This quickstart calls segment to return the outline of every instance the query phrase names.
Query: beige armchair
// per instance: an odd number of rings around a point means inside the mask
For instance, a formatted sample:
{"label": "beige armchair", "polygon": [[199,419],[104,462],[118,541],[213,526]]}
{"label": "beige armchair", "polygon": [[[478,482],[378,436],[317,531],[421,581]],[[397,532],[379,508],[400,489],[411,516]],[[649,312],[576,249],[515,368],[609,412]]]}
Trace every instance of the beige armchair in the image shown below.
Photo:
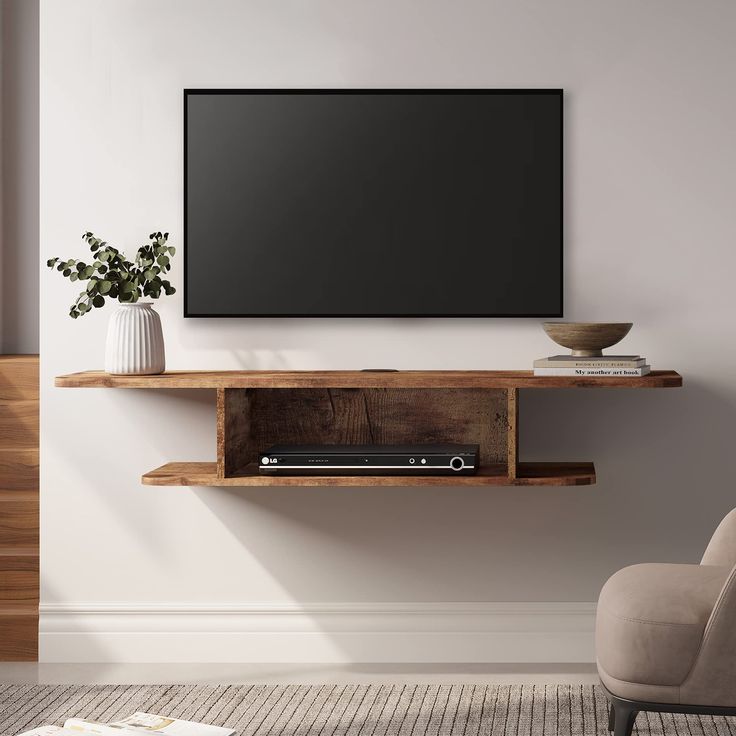
{"label": "beige armchair", "polygon": [[714,533],[699,565],[677,564],[639,564],[622,569],[608,580],[601,591],[597,610],[596,645],[598,673],[610,699],[609,728],[617,736],[630,736],[637,714],[641,711],[727,715],[736,715],[736,509],[726,516]]}

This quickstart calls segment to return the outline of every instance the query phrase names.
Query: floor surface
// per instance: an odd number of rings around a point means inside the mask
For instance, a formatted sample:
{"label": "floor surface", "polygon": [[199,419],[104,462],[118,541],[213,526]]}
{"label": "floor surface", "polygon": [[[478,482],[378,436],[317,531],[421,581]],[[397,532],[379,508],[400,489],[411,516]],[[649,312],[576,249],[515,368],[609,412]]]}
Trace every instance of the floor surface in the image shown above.
{"label": "floor surface", "polygon": [[[0,684],[0,734],[12,736],[41,725],[62,725],[70,716],[107,723],[143,711],[227,727],[240,736],[608,736],[608,703],[601,686],[566,684],[379,684],[288,684],[148,685]],[[642,712],[636,719],[635,736],[727,736],[736,732],[736,718]]]}

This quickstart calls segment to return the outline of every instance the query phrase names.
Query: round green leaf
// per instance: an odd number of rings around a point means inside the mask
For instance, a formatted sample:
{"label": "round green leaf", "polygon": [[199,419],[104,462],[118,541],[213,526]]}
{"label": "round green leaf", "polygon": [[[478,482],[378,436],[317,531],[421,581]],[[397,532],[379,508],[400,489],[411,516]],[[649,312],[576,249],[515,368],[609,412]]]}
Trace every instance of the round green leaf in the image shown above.
{"label": "round green leaf", "polygon": [[93,298],[92,303],[96,308],[100,308],[104,306],[105,302],[105,301],[104,297],[99,294],[98,294]]}

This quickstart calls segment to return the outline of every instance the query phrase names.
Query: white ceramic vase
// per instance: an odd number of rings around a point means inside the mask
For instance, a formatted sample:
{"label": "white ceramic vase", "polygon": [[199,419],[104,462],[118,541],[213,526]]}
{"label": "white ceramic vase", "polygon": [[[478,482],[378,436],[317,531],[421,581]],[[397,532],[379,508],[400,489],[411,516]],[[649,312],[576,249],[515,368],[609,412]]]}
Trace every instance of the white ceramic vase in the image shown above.
{"label": "white ceramic vase", "polygon": [[165,358],[164,343],[160,317],[154,310],[151,302],[140,302],[133,304],[123,304],[111,315],[107,336],[105,360],[105,369],[107,373],[118,374],[150,375],[162,373],[165,369]]}

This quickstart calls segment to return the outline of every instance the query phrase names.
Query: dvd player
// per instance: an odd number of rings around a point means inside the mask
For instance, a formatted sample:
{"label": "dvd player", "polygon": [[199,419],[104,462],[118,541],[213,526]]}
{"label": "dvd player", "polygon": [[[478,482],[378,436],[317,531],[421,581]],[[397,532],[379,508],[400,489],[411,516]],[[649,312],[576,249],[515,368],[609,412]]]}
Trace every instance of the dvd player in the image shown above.
{"label": "dvd player", "polygon": [[479,444],[423,444],[419,445],[275,445],[260,454],[259,471],[264,474],[281,475],[452,475],[456,474],[471,475],[476,473],[478,465]]}

